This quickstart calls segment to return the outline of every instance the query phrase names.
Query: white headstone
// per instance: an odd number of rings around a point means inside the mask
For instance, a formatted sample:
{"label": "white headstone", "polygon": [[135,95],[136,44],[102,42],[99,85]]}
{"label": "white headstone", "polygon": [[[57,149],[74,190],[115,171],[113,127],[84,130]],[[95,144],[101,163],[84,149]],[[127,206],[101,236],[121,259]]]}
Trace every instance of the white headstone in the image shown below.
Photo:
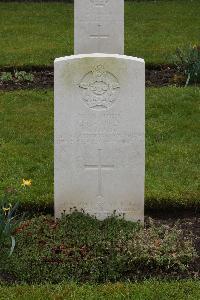
{"label": "white headstone", "polygon": [[68,213],[74,207],[103,219],[116,211],[117,214],[124,214],[126,220],[144,220],[144,168],[145,114],[145,82],[144,77],[145,71],[144,60],[120,55],[94,54],[87,54],[55,59],[55,183],[55,216],[59,217],[64,210]]}
{"label": "white headstone", "polygon": [[74,19],[74,54],[95,53],[107,53],[116,54],[114,53],[123,54],[124,52],[124,0],[75,0],[74,3],[75,18]]}

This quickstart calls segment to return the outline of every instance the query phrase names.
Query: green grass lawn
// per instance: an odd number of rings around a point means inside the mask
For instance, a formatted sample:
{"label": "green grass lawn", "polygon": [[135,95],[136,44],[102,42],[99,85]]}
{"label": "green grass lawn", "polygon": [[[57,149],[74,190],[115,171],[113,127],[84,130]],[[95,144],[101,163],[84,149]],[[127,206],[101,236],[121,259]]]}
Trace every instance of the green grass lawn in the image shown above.
{"label": "green grass lawn", "polygon": [[177,281],[167,282],[147,281],[143,283],[127,284],[118,283],[116,284],[94,285],[88,285],[64,284],[60,285],[28,286],[0,287],[0,300],[41,300],[43,299],[48,300],[64,300],[68,299],[87,300],[102,300],[106,299],[113,300],[163,300],[198,300],[200,293],[200,281]]}
{"label": "green grass lawn", "polygon": [[[55,3],[0,3],[0,66],[52,65],[55,57],[63,56],[73,54],[73,4]],[[164,63],[173,61],[172,55],[177,47],[184,47],[190,44],[196,44],[200,43],[200,37],[199,33],[200,23],[200,19],[197,12],[200,10],[200,0],[175,0],[171,1],[126,2],[125,7],[125,54],[146,58],[145,59],[147,63]]]}
{"label": "green grass lawn", "polygon": [[[200,207],[200,192],[198,184],[199,172],[199,122],[198,103],[200,96],[200,89],[195,87],[181,88],[172,87],[159,89],[147,89],[146,94],[146,188],[145,203],[147,208],[184,207]],[[0,193],[2,194],[4,189],[9,188],[18,190],[20,200],[27,209],[28,205],[37,209],[53,206],[53,92],[49,90],[22,90],[13,92],[0,92],[0,180]],[[22,178],[32,178],[32,187],[24,189],[21,186]]]}

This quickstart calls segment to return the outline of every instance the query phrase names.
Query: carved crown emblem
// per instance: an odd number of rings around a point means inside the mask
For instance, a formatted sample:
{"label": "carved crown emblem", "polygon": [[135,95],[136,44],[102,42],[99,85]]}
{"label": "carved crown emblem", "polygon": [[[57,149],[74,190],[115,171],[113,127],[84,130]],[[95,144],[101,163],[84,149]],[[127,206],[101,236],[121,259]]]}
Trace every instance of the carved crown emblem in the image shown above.
{"label": "carved crown emblem", "polygon": [[84,76],[81,81],[79,85],[81,89],[82,93],[82,98],[89,108],[99,110],[106,109],[112,106],[115,101],[117,100],[120,87],[119,83],[117,79],[113,74],[109,72],[104,69],[103,65],[97,65],[94,69],[85,75]]}

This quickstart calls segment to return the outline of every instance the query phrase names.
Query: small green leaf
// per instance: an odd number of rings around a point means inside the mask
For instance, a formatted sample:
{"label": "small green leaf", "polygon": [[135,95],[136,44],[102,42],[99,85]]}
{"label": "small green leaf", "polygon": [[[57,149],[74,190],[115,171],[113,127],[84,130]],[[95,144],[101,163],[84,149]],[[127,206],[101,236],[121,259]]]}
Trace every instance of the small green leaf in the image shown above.
{"label": "small green leaf", "polygon": [[16,243],[15,239],[12,235],[11,237],[11,242],[12,242],[10,251],[9,256],[11,256],[14,250]]}

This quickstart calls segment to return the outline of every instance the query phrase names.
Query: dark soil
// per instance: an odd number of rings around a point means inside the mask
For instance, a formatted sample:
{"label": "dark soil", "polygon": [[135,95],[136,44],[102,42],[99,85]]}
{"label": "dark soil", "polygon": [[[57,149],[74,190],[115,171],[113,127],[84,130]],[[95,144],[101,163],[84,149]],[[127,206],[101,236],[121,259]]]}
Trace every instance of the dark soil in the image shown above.
{"label": "dark soil", "polygon": [[[35,70],[37,71],[33,71],[27,72],[33,75],[34,77],[33,81],[19,81],[15,80],[9,81],[4,81],[0,80],[0,90],[9,91],[21,89],[40,89],[53,88],[54,82],[54,74],[53,70],[43,70],[39,71]],[[14,75],[13,71],[12,73],[11,71],[12,75]]]}
{"label": "dark soil", "polygon": [[1,284],[1,283],[6,284],[16,284],[17,282],[17,278],[15,278],[12,274],[4,273],[3,274],[0,270],[0,286]]}
{"label": "dark soil", "polygon": [[[53,88],[54,82],[54,72],[52,67],[44,69],[45,68],[28,68],[30,69],[25,68],[25,72],[33,74],[35,80],[31,81],[18,81],[14,79],[11,81],[4,81],[0,80],[0,90],[6,90],[29,89],[40,88],[38,89]],[[185,81],[183,74],[177,72],[176,68],[173,66],[154,66],[156,67],[146,68],[146,87],[160,87],[172,85],[183,86]],[[5,68],[0,70],[0,77],[3,72],[11,72],[14,78],[14,68]]]}

